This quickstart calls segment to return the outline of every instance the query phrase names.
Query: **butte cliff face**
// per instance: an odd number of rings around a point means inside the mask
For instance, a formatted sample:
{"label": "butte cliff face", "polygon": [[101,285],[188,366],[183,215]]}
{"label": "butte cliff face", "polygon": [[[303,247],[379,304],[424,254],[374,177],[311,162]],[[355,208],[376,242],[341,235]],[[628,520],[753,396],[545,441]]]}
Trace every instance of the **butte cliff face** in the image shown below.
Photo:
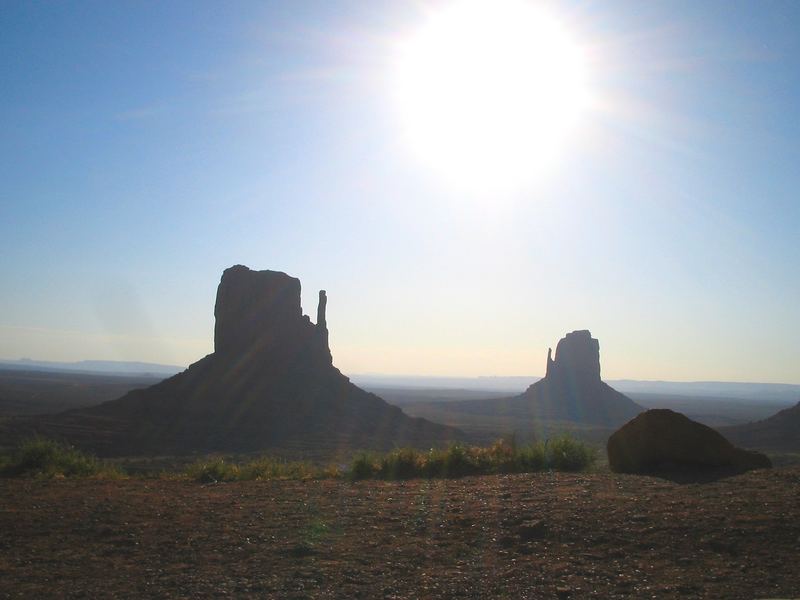
{"label": "butte cliff face", "polygon": [[35,431],[62,438],[106,456],[141,454],[184,454],[194,452],[243,452],[274,450],[320,455],[353,448],[387,449],[397,445],[431,446],[462,437],[457,430],[405,415],[400,409],[355,386],[333,366],[326,322],[326,293],[320,292],[316,325],[301,312],[299,279],[277,271],[254,271],[239,264],[224,271],[217,293],[215,311],[214,352],[190,366],[187,370],[149,388],[132,391],[121,398],[89,409],[71,411],[35,422]]}
{"label": "butte cliff face", "polygon": [[626,396],[615,390],[601,380],[600,371],[599,343],[586,329],[569,333],[558,342],[554,360],[550,349],[548,352],[546,377],[533,384],[519,397],[519,401],[527,403],[533,411],[543,419],[562,420],[611,426],[621,424],[645,410]]}
{"label": "butte cliff face", "polygon": [[554,359],[551,348],[548,352],[546,376],[532,385],[521,395],[508,398],[459,402],[447,404],[452,409],[477,415],[516,417],[523,423],[540,422],[578,423],[606,427],[617,427],[645,410],[629,398],[613,389],[600,379],[599,343],[587,330],[570,332],[558,342]]}
{"label": "butte cliff face", "polygon": [[588,386],[595,386],[601,381],[600,374],[599,341],[593,338],[588,330],[579,330],[568,334],[558,342],[556,349],[556,360],[552,359],[552,349],[548,349],[547,365],[545,379],[556,381],[575,381]]}
{"label": "butte cliff face", "polygon": [[271,271],[253,271],[246,267],[238,265],[224,271],[217,293],[215,308],[215,328],[214,332],[215,354],[219,360],[231,362],[255,360],[268,363],[271,369],[299,369],[312,372],[332,368],[332,358],[328,344],[328,334],[325,314],[327,302],[326,291],[320,291],[316,326],[301,312],[301,285],[298,279],[281,272]]}

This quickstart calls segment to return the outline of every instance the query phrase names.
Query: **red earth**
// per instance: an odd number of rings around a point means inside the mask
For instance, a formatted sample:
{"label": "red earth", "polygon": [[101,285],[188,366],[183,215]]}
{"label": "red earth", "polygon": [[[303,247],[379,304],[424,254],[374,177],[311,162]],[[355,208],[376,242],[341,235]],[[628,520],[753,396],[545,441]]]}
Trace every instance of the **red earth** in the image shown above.
{"label": "red earth", "polygon": [[208,485],[182,480],[0,480],[0,597],[185,597],[252,596],[274,598],[759,598],[800,597],[800,466],[753,472],[704,484],[680,484],[658,478],[628,475],[547,473],[398,482],[288,481],[243,482]]}

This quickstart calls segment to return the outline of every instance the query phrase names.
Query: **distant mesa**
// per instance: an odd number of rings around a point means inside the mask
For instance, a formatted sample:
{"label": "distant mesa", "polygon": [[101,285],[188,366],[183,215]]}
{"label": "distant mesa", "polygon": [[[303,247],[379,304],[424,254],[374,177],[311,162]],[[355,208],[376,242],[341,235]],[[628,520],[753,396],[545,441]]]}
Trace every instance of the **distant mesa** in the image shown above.
{"label": "distant mesa", "polygon": [[587,329],[570,332],[558,342],[554,360],[550,349],[548,353],[546,376],[541,380],[533,384],[519,397],[519,401],[527,403],[540,418],[613,426],[623,423],[644,410],[632,400],[603,382],[600,373],[599,343]]}
{"label": "distant mesa", "polygon": [[600,379],[599,343],[587,329],[570,332],[558,342],[554,359],[552,349],[548,349],[546,376],[533,384],[522,394],[507,398],[466,401],[448,403],[448,407],[469,413],[478,414],[513,416],[524,422],[555,422],[576,423],[607,427],[617,427],[645,410],[632,400],[609,386]]}
{"label": "distant mesa", "polygon": [[333,366],[326,322],[326,293],[320,292],[316,325],[301,311],[301,281],[278,271],[254,271],[240,264],[225,270],[217,290],[214,334],[215,352],[191,365],[188,369],[149,388],[129,392],[121,398],[89,408],[38,418],[33,427],[40,433],[60,437],[105,456],[147,454],[182,454],[213,451],[242,452],[280,449],[299,452],[330,453],[351,448],[387,449],[397,445],[431,446],[462,437],[458,430],[410,416],[376,396],[359,388]]}
{"label": "distant mesa", "polygon": [[560,340],[556,348],[556,361],[552,357],[552,349],[548,349],[546,377],[553,381],[565,381],[570,380],[579,381],[590,386],[596,385],[600,378],[599,341],[591,337],[591,333],[587,330],[579,330],[568,334]]}
{"label": "distant mesa", "polygon": [[609,464],[612,471],[624,473],[656,473],[666,471],[729,468],[739,472],[754,469],[771,467],[771,463],[767,456],[758,452],[744,450],[736,447],[718,432],[707,426],[693,421],[681,413],[666,409],[651,409],[639,415],[610,436],[607,445]]}
{"label": "distant mesa", "polygon": [[776,452],[800,452],[800,401],[795,406],[785,409],[766,419],[752,423],[718,428],[727,438],[744,447]]}

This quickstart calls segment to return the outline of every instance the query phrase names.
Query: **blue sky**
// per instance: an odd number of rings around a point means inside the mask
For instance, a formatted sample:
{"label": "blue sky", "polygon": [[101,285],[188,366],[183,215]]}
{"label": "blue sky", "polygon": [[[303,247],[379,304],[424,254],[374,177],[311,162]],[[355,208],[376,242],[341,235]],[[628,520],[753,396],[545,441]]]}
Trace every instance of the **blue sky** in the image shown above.
{"label": "blue sky", "polygon": [[546,351],[568,330],[588,328],[600,341],[604,376],[642,379],[800,382],[800,201],[800,118],[800,5],[793,2],[575,2],[547,4],[591,56],[591,85],[601,103],[583,115],[569,146],[546,177],[522,189],[475,193],[451,186],[409,152],[391,98],[391,48],[442,3],[356,2],[221,3],[215,2],[5,3],[0,24],[0,358],[139,360],[187,365],[212,350],[214,292],[223,269],[236,263],[285,271],[302,279],[304,311],[313,316],[317,289],[327,289],[334,361],[346,373],[470,375],[543,374]]}

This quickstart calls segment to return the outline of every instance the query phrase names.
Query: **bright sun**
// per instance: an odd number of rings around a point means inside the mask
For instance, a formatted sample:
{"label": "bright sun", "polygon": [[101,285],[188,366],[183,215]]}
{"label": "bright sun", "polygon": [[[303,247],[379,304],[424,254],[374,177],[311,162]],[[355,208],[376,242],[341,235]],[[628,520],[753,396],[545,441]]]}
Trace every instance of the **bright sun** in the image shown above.
{"label": "bright sun", "polygon": [[488,190],[520,187],[535,178],[557,155],[587,102],[583,57],[579,48],[554,18],[523,0],[461,0],[429,15],[424,25],[400,44],[394,83],[397,103],[407,141],[421,159],[457,185],[471,189]]}

